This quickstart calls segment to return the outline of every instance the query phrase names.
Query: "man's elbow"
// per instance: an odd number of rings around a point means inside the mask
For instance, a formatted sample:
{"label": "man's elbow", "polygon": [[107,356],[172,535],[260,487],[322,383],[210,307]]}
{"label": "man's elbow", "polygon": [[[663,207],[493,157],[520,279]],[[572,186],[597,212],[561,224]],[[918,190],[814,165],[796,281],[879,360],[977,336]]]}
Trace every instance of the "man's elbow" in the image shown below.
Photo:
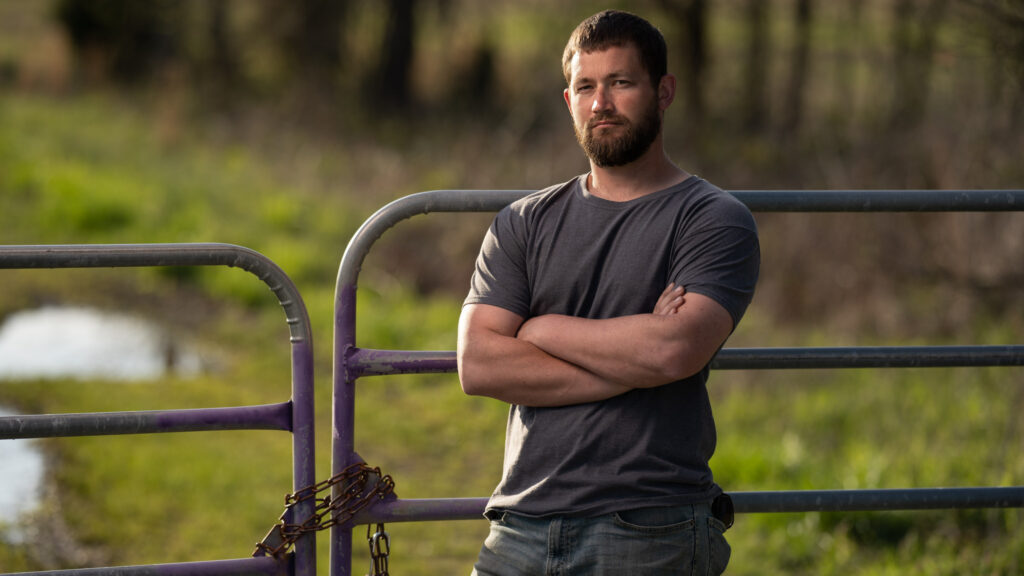
{"label": "man's elbow", "polygon": [[460,382],[462,390],[466,395],[475,396],[479,396],[484,395],[483,392],[484,387],[475,379],[461,373],[460,374]]}
{"label": "man's elbow", "polygon": [[458,374],[462,390],[465,394],[473,396],[481,396],[486,395],[486,384],[485,375],[476,363],[459,356],[458,361]]}
{"label": "man's elbow", "polygon": [[674,382],[688,378],[700,372],[712,359],[686,346],[667,346],[662,352],[657,362],[659,376],[666,383]]}

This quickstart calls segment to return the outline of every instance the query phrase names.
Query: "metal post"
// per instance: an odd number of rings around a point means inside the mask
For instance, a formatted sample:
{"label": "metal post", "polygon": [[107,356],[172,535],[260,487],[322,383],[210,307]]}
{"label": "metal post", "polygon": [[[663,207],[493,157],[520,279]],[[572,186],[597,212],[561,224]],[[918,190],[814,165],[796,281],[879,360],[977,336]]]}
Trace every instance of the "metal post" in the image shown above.
{"label": "metal post", "polygon": [[[343,284],[338,287],[335,305],[332,439],[332,476],[336,475],[358,460],[354,450],[354,424],[355,378],[349,371],[348,356],[354,347],[355,337],[355,284]],[[330,546],[330,574],[344,576],[350,575],[352,552],[352,529],[350,525],[335,525],[331,527]]]}
{"label": "metal post", "polygon": [[[363,371],[356,342],[356,301],[358,276],[363,262],[371,246],[385,231],[398,222],[414,215],[442,211],[494,211],[529,192],[527,191],[442,191],[416,194],[399,199],[382,208],[366,220],[350,241],[340,263],[335,293],[335,313],[333,359],[332,475],[337,474],[360,459],[354,450],[354,409],[356,381]],[[334,525],[331,530],[331,576],[349,576],[351,569],[352,527],[348,525]]]}

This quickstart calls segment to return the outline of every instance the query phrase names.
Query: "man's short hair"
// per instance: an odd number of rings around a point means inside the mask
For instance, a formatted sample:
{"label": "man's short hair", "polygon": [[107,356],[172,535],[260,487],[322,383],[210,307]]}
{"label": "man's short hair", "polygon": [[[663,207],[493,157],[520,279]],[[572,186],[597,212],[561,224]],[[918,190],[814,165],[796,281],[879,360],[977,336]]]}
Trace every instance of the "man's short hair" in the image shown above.
{"label": "man's short hair", "polygon": [[660,31],[643,18],[627,12],[614,10],[605,10],[590,17],[579,24],[570,37],[563,54],[562,65],[567,84],[571,83],[571,62],[576,53],[599,51],[614,47],[621,47],[631,44],[638,49],[642,65],[649,74],[652,84],[657,87],[661,79],[667,72],[667,49],[665,40]]}

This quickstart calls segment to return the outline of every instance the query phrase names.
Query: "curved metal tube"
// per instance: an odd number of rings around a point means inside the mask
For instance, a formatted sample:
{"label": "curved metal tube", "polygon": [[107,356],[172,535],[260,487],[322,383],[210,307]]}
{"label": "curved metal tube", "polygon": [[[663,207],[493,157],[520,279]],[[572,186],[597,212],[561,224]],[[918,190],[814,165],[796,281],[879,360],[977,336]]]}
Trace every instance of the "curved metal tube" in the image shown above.
{"label": "curved metal tube", "polygon": [[218,265],[241,268],[255,275],[272,290],[286,313],[286,320],[290,328],[292,341],[311,341],[311,330],[308,314],[300,294],[292,281],[275,263],[256,251],[237,245],[218,243],[171,243],[167,244],[113,244],[0,246],[0,269],[83,268],[113,267],[186,266],[205,266]]}
{"label": "curved metal tube", "polygon": [[[355,310],[358,275],[371,246],[393,225],[412,216],[434,212],[469,212],[496,211],[531,192],[521,190],[438,190],[409,195],[384,206],[366,220],[350,241],[340,262],[335,291],[332,450],[332,472],[336,474],[359,459],[353,448],[355,382],[358,377],[396,373],[447,372],[454,371],[454,352],[365,350],[356,347]],[[1024,190],[976,190],[772,191],[750,191],[731,191],[754,212],[871,212],[1024,211]],[[889,366],[1022,365],[1022,347],[921,348],[923,359],[908,359],[905,349],[889,348],[797,351],[793,349],[759,350],[722,350],[715,368],[799,368]],[[369,519],[379,513],[391,520],[435,519],[476,514],[483,504],[477,498],[433,501],[397,501],[376,506],[363,514]],[[331,541],[331,575],[349,574],[347,563],[351,555],[351,526],[334,526]]]}
{"label": "curved metal tube", "polygon": [[[168,244],[129,244],[0,246],[0,269],[15,269],[177,266],[201,266],[220,265],[239,268],[255,275],[271,289],[284,309],[290,334],[292,370],[292,400],[284,406],[287,414],[274,407],[242,407],[202,410],[172,410],[149,413],[58,415],[28,417],[35,437],[57,435],[40,429],[46,426],[54,430],[65,428],[74,435],[84,435],[86,427],[102,434],[106,426],[121,433],[162,432],[181,430],[237,429],[242,427],[280,429],[285,422],[293,437],[293,491],[315,484],[315,457],[312,330],[305,304],[295,285],[279,266],[258,252],[241,246],[219,243],[172,243]],[[315,537],[304,537],[297,542],[292,573],[298,576],[315,576]],[[0,417],[0,431],[22,427],[16,417]],[[302,502],[293,509],[296,516],[307,517],[312,513],[313,502]],[[280,563],[243,561],[245,566],[277,567]],[[196,564],[191,567],[197,571],[206,564]]]}

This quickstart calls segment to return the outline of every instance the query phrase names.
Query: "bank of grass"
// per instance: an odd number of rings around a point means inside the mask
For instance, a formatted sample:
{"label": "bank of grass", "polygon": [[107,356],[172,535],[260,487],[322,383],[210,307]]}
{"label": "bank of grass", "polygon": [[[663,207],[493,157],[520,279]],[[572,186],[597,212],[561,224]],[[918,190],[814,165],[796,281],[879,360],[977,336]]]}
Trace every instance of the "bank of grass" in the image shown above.
{"label": "bank of grass", "polygon": [[[838,489],[1020,485],[1024,467],[1018,455],[1024,446],[1024,434],[1017,418],[1024,406],[1020,369],[938,370],[922,369],[760,374],[745,376],[742,382],[718,391],[716,401],[721,444],[713,463],[718,481],[731,490]],[[1024,566],[1024,540],[1019,530],[1021,510],[999,511],[778,514],[742,517],[731,535],[739,555],[731,574],[1015,574]],[[761,562],[767,557],[777,569],[765,571]]]}
{"label": "bank of grass", "polygon": [[[185,134],[168,143],[153,134],[151,121],[138,110],[101,97],[70,101],[2,97],[0,105],[0,243],[221,241],[246,245],[267,254],[292,275],[306,299],[315,329],[318,476],[329,475],[330,363],[333,275],[344,241],[371,209],[346,194],[326,195],[302,179],[284,180],[271,161],[229,143],[213,144]],[[1021,368],[1002,369],[719,372],[710,383],[721,437],[713,464],[719,481],[729,490],[925,487],[968,485],[1019,485],[1024,483],[1024,427],[1017,417],[1024,409]],[[57,551],[44,529],[28,549],[0,545],[0,567],[5,571],[92,563],[131,564],[245,557],[281,512],[283,495],[290,490],[290,443],[286,433],[227,432],[45,440],[53,486],[41,525],[65,524],[71,545]],[[141,310],[167,318],[214,353],[217,369],[197,379],[134,384],[99,382],[29,382],[0,384],[0,401],[30,413],[139,410],[280,402],[289,396],[288,330],[270,292],[257,280],[238,270],[90,271],[5,272],[0,314],[53,300]],[[742,516],[729,534],[735,550],[729,574],[1018,574],[1024,566],[1020,510]],[[499,478],[506,407],[497,401],[465,397],[451,374],[398,378],[372,377],[358,383],[356,447],[366,460],[393,475],[401,497],[485,496]],[[454,346],[458,298],[418,296],[404,279],[381,274],[371,266],[360,286],[358,343],[375,348],[450,349]],[[483,521],[392,525],[392,571],[401,574],[467,574],[487,528]],[[822,342],[819,336],[778,331],[756,302],[733,345],[767,346]],[[1019,325],[998,321],[964,328],[985,343],[1020,342]],[[367,558],[358,528],[353,573],[363,571]],[[319,538],[321,574],[327,574],[327,541]]]}

